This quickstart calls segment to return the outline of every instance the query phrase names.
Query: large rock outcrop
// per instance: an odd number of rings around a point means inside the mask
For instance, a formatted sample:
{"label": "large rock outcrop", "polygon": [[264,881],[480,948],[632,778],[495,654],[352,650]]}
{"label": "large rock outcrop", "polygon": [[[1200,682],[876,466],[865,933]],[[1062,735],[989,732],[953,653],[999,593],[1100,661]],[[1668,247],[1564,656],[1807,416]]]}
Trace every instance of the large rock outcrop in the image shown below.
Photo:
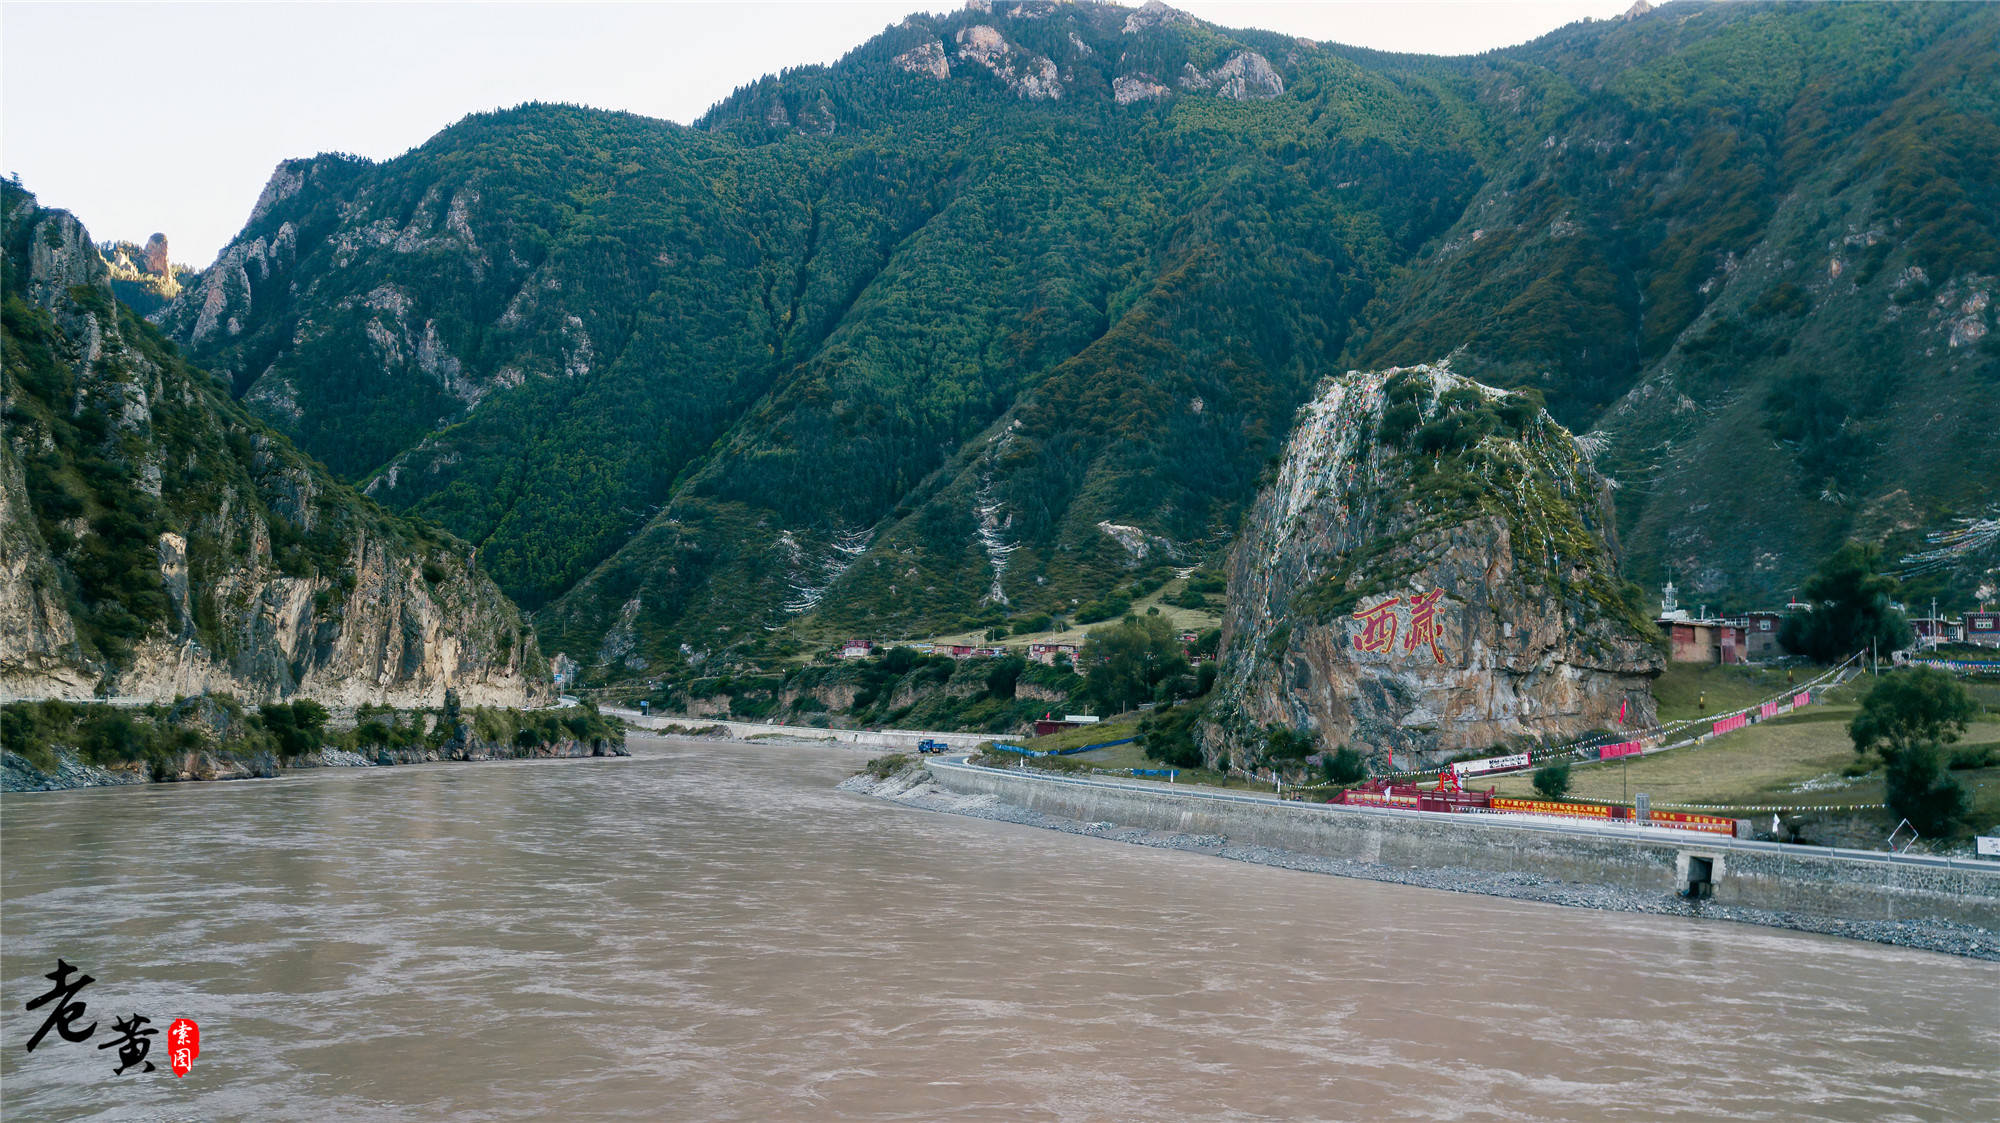
{"label": "large rock outcrop", "polygon": [[1584,451],[1535,401],[1458,377],[1442,364],[1342,376],[1325,382],[1302,413],[1274,482],[1260,493],[1232,559],[1221,685],[1203,740],[1211,758],[1229,752],[1237,763],[1258,758],[1273,725],[1308,732],[1321,750],[1355,746],[1378,771],[1424,766],[1461,752],[1618,726],[1652,721],[1650,683],[1663,666],[1653,630],[1616,575],[1607,484],[1591,469]]}
{"label": "large rock outcrop", "polygon": [[1213,90],[1218,96],[1234,101],[1269,100],[1281,96],[1285,89],[1283,79],[1264,56],[1250,51],[1244,51],[1233,55],[1220,66],[1205,72],[1197,71],[1191,63],[1186,65],[1179,83],[1184,90]]}
{"label": "large rock outcrop", "polygon": [[381,511],[248,416],[208,374],[187,365],[162,337],[112,297],[110,270],[80,223],[11,184],[5,186],[7,364],[0,385],[6,420],[0,447],[0,698],[170,697],[216,689],[260,701],[303,695],[331,704],[435,705],[453,687],[470,703],[521,706],[550,693],[535,641],[517,609],[477,566],[467,546],[434,528]]}
{"label": "large rock outcrop", "polygon": [[995,27],[976,25],[957,32],[958,58],[986,67],[1014,93],[1025,100],[1059,100],[1065,93],[1058,66],[1050,59],[1023,49],[1009,42]]}

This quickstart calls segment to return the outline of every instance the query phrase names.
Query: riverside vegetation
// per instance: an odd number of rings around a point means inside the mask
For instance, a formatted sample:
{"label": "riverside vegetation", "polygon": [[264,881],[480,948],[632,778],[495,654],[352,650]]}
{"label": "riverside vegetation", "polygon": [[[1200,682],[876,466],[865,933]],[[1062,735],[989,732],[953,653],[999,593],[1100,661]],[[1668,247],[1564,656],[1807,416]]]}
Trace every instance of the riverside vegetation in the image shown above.
{"label": "riverside vegetation", "polygon": [[587,706],[531,711],[480,706],[461,712],[455,694],[435,710],[403,710],[364,704],[341,721],[311,699],[247,706],[231,695],[215,694],[132,707],[51,700],[0,705],[0,730],[6,791],[124,782],[269,777],[284,769],[332,764],[375,765],[522,756],[578,756],[623,754],[624,724]]}

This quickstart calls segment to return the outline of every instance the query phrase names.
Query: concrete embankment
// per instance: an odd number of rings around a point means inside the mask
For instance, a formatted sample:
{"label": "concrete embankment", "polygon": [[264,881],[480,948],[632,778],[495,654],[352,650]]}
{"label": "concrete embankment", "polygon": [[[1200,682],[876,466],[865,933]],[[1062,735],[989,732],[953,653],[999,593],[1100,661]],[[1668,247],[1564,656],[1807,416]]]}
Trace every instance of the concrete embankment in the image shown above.
{"label": "concrete embankment", "polygon": [[671,733],[712,732],[735,739],[778,738],[828,742],[915,752],[923,740],[941,741],[954,750],[970,750],[992,738],[993,734],[937,731],[849,729],[723,720],[676,714],[640,715],[638,711],[601,705],[600,712],[618,717],[634,727]]}
{"label": "concrete embankment", "polygon": [[1445,816],[1385,809],[1347,808],[973,766],[957,761],[933,761],[927,774],[879,786],[875,793],[909,804],[1292,868],[1604,909],[1701,916],[1849,936],[2000,961],[2000,863],[1848,851],[1556,823],[1520,823],[1489,816]]}

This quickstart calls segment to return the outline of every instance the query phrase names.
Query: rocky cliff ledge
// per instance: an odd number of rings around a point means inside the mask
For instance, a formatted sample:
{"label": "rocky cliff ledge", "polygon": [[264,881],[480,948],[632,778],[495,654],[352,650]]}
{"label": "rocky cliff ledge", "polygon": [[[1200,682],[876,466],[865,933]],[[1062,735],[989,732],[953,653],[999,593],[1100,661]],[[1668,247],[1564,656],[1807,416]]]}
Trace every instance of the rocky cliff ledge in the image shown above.
{"label": "rocky cliff ledge", "polygon": [[471,704],[522,706],[551,695],[533,633],[462,542],[427,524],[389,514],[351,490],[244,411],[212,377],[185,363],[171,343],[112,297],[110,269],[80,223],[10,183],[5,189],[5,368],[0,390],[0,698],[162,698],[223,690],[257,702],[304,695],[331,705],[435,705],[453,688]]}
{"label": "rocky cliff ledge", "polygon": [[1460,752],[1652,721],[1650,684],[1664,666],[1652,628],[1616,575],[1608,484],[1590,466],[1585,450],[1530,397],[1503,392],[1455,375],[1441,363],[1331,378],[1304,409],[1275,480],[1260,493],[1232,561],[1220,690],[1202,737],[1209,758],[1255,759],[1273,725],[1310,733],[1320,750],[1353,745],[1380,771],[1433,764]]}

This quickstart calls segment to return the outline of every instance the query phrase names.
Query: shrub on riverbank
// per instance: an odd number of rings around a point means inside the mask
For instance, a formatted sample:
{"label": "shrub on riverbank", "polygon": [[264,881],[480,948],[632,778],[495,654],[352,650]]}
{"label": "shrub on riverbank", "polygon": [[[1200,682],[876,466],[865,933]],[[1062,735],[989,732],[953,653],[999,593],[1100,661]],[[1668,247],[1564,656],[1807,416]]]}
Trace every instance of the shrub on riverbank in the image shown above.
{"label": "shrub on riverbank", "polygon": [[908,766],[912,759],[908,754],[894,753],[868,760],[862,771],[878,780],[885,780]]}
{"label": "shrub on riverbank", "polygon": [[475,707],[470,724],[473,735],[484,741],[531,749],[570,740],[585,744],[604,742],[623,744],[625,727],[618,719],[605,717],[591,704],[553,710],[525,711],[484,707]]}

